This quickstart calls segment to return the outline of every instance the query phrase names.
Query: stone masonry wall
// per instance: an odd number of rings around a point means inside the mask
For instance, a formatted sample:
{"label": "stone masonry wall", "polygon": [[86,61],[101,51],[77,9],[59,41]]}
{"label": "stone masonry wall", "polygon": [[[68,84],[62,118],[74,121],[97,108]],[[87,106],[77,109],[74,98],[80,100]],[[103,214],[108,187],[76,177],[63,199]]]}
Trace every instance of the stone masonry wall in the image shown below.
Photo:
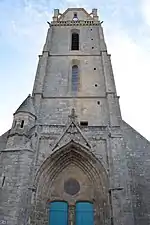
{"label": "stone masonry wall", "polygon": [[136,131],[126,123],[124,121],[123,123],[123,130],[126,146],[126,157],[127,159],[130,178],[130,182],[132,197],[132,201],[135,223],[137,225],[146,225],[150,224],[150,197],[149,199],[150,193],[150,143]]}
{"label": "stone masonry wall", "polygon": [[33,156],[33,152],[23,149],[25,150],[20,150],[12,151],[14,150],[5,151],[1,153],[1,170],[0,172],[5,176],[5,180],[3,185],[0,189],[0,215],[2,215],[4,220],[10,225],[21,225],[26,224],[29,216],[31,203],[31,192],[30,187],[32,184],[32,170]]}

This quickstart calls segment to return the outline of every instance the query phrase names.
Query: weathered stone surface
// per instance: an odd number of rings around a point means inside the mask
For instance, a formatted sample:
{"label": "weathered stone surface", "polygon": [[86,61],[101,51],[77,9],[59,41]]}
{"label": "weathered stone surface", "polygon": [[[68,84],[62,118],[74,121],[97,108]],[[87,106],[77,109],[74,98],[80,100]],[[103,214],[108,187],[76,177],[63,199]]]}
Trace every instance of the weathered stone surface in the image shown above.
{"label": "weathered stone surface", "polygon": [[6,132],[1,136],[0,137],[0,150],[2,150],[6,147],[8,135],[9,135],[10,130]]}
{"label": "weathered stone surface", "polygon": [[129,174],[130,178],[130,182],[132,197],[132,205],[135,219],[135,223],[138,225],[150,224],[150,198],[148,197],[150,194],[150,143],[142,136],[125,122],[123,122],[123,128],[124,138],[126,145],[126,156]]}
{"label": "weathered stone surface", "polygon": [[[27,224],[38,225],[47,225],[50,201],[59,200],[67,201],[69,205],[69,225],[73,222],[76,201],[91,201],[94,205],[94,221],[96,225],[150,225],[150,143],[121,119],[119,103],[114,80],[110,57],[107,51],[102,28],[95,11],[93,17],[84,10],[85,9],[68,9],[58,20],[58,10],[55,10],[55,14],[47,35],[46,42],[39,60],[32,96],[28,98],[15,114],[11,130],[0,137],[0,216],[10,225],[23,225]],[[78,91],[74,93],[71,88],[72,74],[72,67],[73,63],[78,63],[79,69]],[[80,43],[78,51],[71,51],[71,33],[78,30]],[[75,187],[69,191],[65,186],[69,180],[77,181]],[[72,21],[74,11],[77,12],[79,19],[76,23]]]}

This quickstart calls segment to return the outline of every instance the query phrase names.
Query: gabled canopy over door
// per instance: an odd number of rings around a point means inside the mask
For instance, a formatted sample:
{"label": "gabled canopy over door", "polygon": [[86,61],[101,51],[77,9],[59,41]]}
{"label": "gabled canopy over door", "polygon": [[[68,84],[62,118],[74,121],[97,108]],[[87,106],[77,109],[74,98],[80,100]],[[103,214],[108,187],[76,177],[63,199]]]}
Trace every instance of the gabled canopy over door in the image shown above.
{"label": "gabled canopy over door", "polygon": [[78,202],[76,205],[76,218],[75,216],[76,221],[76,225],[94,225],[94,213],[93,204],[89,202]]}
{"label": "gabled canopy over door", "polygon": [[68,204],[66,202],[62,202],[56,201],[58,202],[52,202],[50,203],[49,218],[49,225],[67,225],[68,223]]}

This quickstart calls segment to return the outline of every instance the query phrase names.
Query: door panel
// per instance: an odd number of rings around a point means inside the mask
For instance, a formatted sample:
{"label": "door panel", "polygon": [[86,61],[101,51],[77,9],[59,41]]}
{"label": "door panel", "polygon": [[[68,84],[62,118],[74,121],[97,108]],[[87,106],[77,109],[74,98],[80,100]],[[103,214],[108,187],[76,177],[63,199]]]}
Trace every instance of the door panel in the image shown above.
{"label": "door panel", "polygon": [[61,202],[57,201],[59,202],[52,202],[50,203],[49,218],[49,225],[67,225],[68,223],[68,204],[65,202]]}
{"label": "door panel", "polygon": [[75,216],[76,225],[94,225],[94,211],[93,204],[89,202],[78,202],[76,205],[76,218]]}

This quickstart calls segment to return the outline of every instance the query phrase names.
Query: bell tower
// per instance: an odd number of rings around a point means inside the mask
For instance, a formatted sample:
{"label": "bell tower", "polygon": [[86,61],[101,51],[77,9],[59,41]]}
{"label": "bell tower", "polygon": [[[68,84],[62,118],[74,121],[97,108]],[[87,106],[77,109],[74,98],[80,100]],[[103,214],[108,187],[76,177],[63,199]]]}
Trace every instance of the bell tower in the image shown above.
{"label": "bell tower", "polygon": [[90,14],[84,8],[69,8],[62,14],[59,9],[55,9],[52,21],[48,23],[48,30],[45,44],[38,63],[32,95],[29,95],[15,112],[11,129],[0,137],[0,215],[3,224],[16,225],[30,224],[35,225],[105,225],[142,225],[150,224],[149,188],[150,184],[150,143],[126,123],[122,119],[120,111],[119,100],[116,90],[110,56],[107,51],[101,20],[98,15],[97,9],[92,9]]}
{"label": "bell tower", "polygon": [[[123,179],[123,173],[128,181],[128,173],[115,162],[113,162],[113,158],[120,160],[123,156],[124,143],[120,126],[121,122],[121,117],[119,104],[114,79],[110,55],[108,54],[103,32],[102,23],[97,13],[97,9],[93,9],[91,13],[87,13],[83,8],[69,8],[62,15],[58,9],[54,10],[53,21],[49,25],[46,41],[42,53],[39,58],[39,62],[37,70],[32,94],[37,115],[37,123],[42,126],[42,132],[48,132],[44,129],[49,129],[52,134],[48,142],[41,140],[42,145],[44,148],[46,143],[51,145],[46,149],[55,158],[47,158],[43,165],[42,169],[39,168],[39,177],[34,185],[39,187],[39,196],[37,191],[38,199],[35,204],[41,206],[45,193],[49,193],[50,203],[50,210],[56,210],[62,207],[69,210],[65,215],[71,214],[69,212],[73,205],[74,214],[77,207],[76,202],[82,200],[86,202],[90,201],[95,205],[89,206],[85,206],[97,211],[94,224],[108,224],[115,225],[126,224],[128,220],[132,223],[132,219],[131,205],[124,199],[128,197],[127,188]],[[49,165],[54,164],[56,159],[56,163],[57,171],[63,171],[55,174],[55,179],[50,189],[49,183],[53,176],[53,171]],[[128,218],[124,220],[123,207],[128,207],[129,211]],[[55,224],[55,220],[50,211],[50,218],[51,224]],[[60,205],[62,199],[66,201],[68,205]],[[67,188],[67,184],[73,188],[66,193]],[[51,138],[57,134],[59,137],[54,141]],[[74,190],[75,186],[81,187],[77,192]],[[42,190],[39,183],[45,184]],[[87,164],[87,173],[85,168],[84,160]],[[90,155],[93,151],[95,159]],[[70,121],[74,114],[76,118]],[[94,163],[100,166],[94,168]],[[53,200],[59,200],[53,205]],[[71,223],[75,224],[75,217]],[[80,211],[83,207],[79,204]],[[91,176],[95,180],[89,180]],[[100,159],[100,164],[96,161]],[[43,219],[49,217],[45,215]],[[124,204],[120,198],[123,198]],[[50,171],[48,175],[46,171]],[[47,177],[45,181],[43,177]],[[42,209],[40,213],[44,213]]]}
{"label": "bell tower", "polygon": [[40,57],[33,92],[33,96],[35,97],[37,110],[40,110],[42,116],[39,119],[41,123],[65,124],[66,120],[71,108],[75,108],[78,115],[78,122],[82,124],[84,122],[90,126],[119,126],[121,117],[120,112],[117,93],[116,92],[110,56],[107,52],[102,26],[97,13],[97,9],[93,9],[91,14],[89,14],[83,9],[70,8],[60,15],[58,8],[54,10],[54,14],[53,21],[48,25],[50,26],[48,32],[42,55]]}

